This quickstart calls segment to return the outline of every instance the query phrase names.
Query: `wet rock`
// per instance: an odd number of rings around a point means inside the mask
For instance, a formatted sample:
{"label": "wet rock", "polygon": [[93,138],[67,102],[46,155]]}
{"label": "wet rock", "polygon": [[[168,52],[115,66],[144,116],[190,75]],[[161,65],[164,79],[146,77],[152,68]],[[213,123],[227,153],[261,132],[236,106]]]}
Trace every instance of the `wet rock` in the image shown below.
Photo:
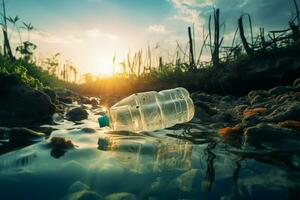
{"label": "wet rock", "polygon": [[276,101],[280,104],[282,104],[292,99],[290,95],[288,94],[283,94],[285,95],[280,95],[275,98]]}
{"label": "wet rock", "polygon": [[241,118],[243,117],[244,109],[245,111],[248,107],[248,105],[242,104],[243,105],[238,105],[236,106],[231,110],[233,114],[236,118]]}
{"label": "wet rock", "polygon": [[194,101],[194,105],[198,108],[200,109],[207,114],[211,116],[215,114],[217,114],[218,111],[216,109],[212,108],[211,107],[208,103],[200,101],[196,101],[195,103]]}
{"label": "wet rock", "polygon": [[194,102],[199,101],[201,101],[210,102],[210,103],[214,101],[213,97],[211,95],[204,93],[193,93],[191,94],[191,98],[192,98]]}
{"label": "wet rock", "polygon": [[244,128],[256,125],[257,124],[263,120],[258,116],[256,115],[251,115],[249,116],[248,116],[244,118],[243,119],[241,125],[242,128]]}
{"label": "wet rock", "polygon": [[68,149],[72,149],[76,147],[75,146],[72,142],[72,141],[62,137],[53,137],[50,142],[49,145],[52,149],[51,152],[51,156],[55,158],[59,158],[65,154]]}
{"label": "wet rock", "polygon": [[91,104],[91,102],[90,98],[82,96],[80,96],[80,102],[83,104]]}
{"label": "wet rock", "polygon": [[236,122],[236,119],[235,121],[231,113],[229,112],[222,112],[218,114],[213,116],[214,121],[216,121],[228,123],[232,123]]}
{"label": "wet rock", "polygon": [[33,142],[40,141],[44,138],[45,134],[43,133],[37,132],[30,129],[24,128],[11,128],[9,132],[9,142],[17,144],[16,143],[20,144],[28,142]]}
{"label": "wet rock", "polygon": [[270,122],[277,122],[289,120],[299,120],[300,118],[300,103],[298,102],[294,102],[289,104],[283,105],[274,110],[272,113],[267,116],[266,117],[265,119]]}
{"label": "wet rock", "polygon": [[81,131],[85,133],[96,133],[97,131],[95,129],[91,128],[84,127],[86,128],[82,128]]}
{"label": "wet rock", "polygon": [[69,111],[66,115],[67,118],[72,121],[80,121],[88,118],[88,112],[82,108],[80,107],[76,108],[75,108]]}
{"label": "wet rock", "polygon": [[262,103],[264,101],[263,97],[259,96],[261,95],[257,95],[253,97],[250,101],[251,105],[258,104],[258,103]]}
{"label": "wet rock", "polygon": [[200,171],[196,169],[192,169],[182,174],[175,179],[176,180],[171,181],[168,187],[169,187],[169,189],[177,191],[175,192],[180,192],[180,193],[184,192],[189,193],[193,191],[191,190],[196,189],[192,186],[194,186],[195,180],[199,172]]}
{"label": "wet rock", "polygon": [[93,191],[88,191],[84,190],[86,191],[82,191],[74,193],[68,195],[64,198],[62,199],[65,200],[104,200],[104,198],[102,197],[97,193]]}
{"label": "wet rock", "polygon": [[298,121],[291,120],[287,120],[287,121],[280,122],[277,124],[281,127],[285,128],[289,128],[297,131],[300,132],[300,122]]}
{"label": "wet rock", "polygon": [[100,103],[96,98],[92,98],[91,100],[91,104],[93,107],[97,107]]}
{"label": "wet rock", "polygon": [[261,123],[257,125],[246,129],[245,128],[244,136],[244,140],[246,145],[250,145],[254,146],[258,148],[265,148],[267,147],[280,148],[281,150],[286,149],[284,150],[291,149],[296,150],[300,148],[300,142],[299,144],[300,135],[295,131],[291,129],[285,128],[280,127],[273,124]]}
{"label": "wet rock", "polygon": [[134,194],[123,192],[121,193],[117,193],[111,194],[105,197],[105,200],[137,200],[137,198]]}
{"label": "wet rock", "polygon": [[293,88],[294,87],[298,89],[300,89],[300,78],[299,78],[295,80],[293,84]]}
{"label": "wet rock", "polygon": [[248,99],[250,100],[254,98],[256,96],[260,96],[264,98],[268,96],[268,92],[264,90],[252,90],[254,91],[250,91],[248,94]]}
{"label": "wet rock", "polygon": [[39,124],[41,123],[50,122],[54,113],[55,113],[56,107],[51,101],[50,97],[44,93],[38,90],[34,89],[27,85],[19,81],[17,77],[13,75],[6,75],[0,74],[0,97],[0,125],[6,126],[10,126],[13,124],[22,126],[26,124],[31,124],[35,123]]}
{"label": "wet rock", "polygon": [[64,97],[66,98],[59,97],[59,101],[67,104],[71,104],[76,100],[72,97]]}
{"label": "wet rock", "polygon": [[79,99],[79,95],[70,90],[62,88],[58,89],[56,89],[55,92],[57,94],[58,98],[59,101],[63,103],[70,104],[71,104]]}
{"label": "wet rock", "polygon": [[99,105],[99,101],[95,98],[81,97],[80,96],[81,102],[81,103],[85,104],[89,104],[93,106],[93,107],[97,107]]}
{"label": "wet rock", "polygon": [[295,90],[293,87],[289,86],[279,86],[275,87],[271,89],[268,91],[270,95],[280,95],[285,94],[290,92],[294,92]]}
{"label": "wet rock", "polygon": [[63,137],[52,137],[50,143],[50,144],[53,148],[66,149],[70,149],[75,147],[71,140],[69,140]]}
{"label": "wet rock", "polygon": [[79,181],[74,182],[69,188],[68,191],[69,193],[73,193],[77,192],[90,190],[90,187],[87,185]]}
{"label": "wet rock", "polygon": [[223,97],[222,96],[221,101],[227,102],[230,102],[235,100],[235,97],[234,97],[230,95],[227,95]]}
{"label": "wet rock", "polygon": [[267,109],[265,108],[254,108],[252,109],[245,109],[243,113],[244,118],[245,117],[248,117],[254,115],[261,115],[267,112]]}
{"label": "wet rock", "polygon": [[48,88],[45,88],[44,87],[43,92],[50,97],[52,103],[57,104],[58,102],[58,97],[54,91]]}

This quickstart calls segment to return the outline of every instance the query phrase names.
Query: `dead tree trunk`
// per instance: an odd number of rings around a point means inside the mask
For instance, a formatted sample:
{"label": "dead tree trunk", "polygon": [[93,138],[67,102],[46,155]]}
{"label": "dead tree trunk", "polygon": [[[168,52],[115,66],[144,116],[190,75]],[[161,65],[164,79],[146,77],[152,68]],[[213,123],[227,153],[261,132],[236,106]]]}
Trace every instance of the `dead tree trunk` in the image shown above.
{"label": "dead tree trunk", "polygon": [[3,23],[2,27],[4,42],[3,49],[4,47],[3,51],[4,49],[4,55],[8,54],[9,59],[13,61],[14,59],[14,57],[12,53],[11,47],[9,42],[9,38],[7,32],[7,20],[6,13],[5,2],[6,1],[2,0],[3,16]]}
{"label": "dead tree trunk", "polygon": [[214,48],[212,58],[213,64],[215,67],[219,67],[220,62],[219,61],[219,56],[220,40],[220,32],[219,27],[220,29],[219,22],[219,16],[220,10],[218,9],[217,8],[214,12]]}
{"label": "dead tree trunk", "polygon": [[159,71],[162,71],[163,67],[163,64],[162,57],[159,57]]}
{"label": "dead tree trunk", "polygon": [[244,33],[243,21],[243,17],[241,16],[238,21],[240,36],[240,37],[242,41],[242,43],[246,52],[249,57],[250,54],[251,56],[253,52],[251,48],[250,48]]}
{"label": "dead tree trunk", "polygon": [[191,27],[188,27],[189,44],[190,53],[189,58],[190,69],[195,69],[195,64],[194,55],[193,40],[192,36]]}

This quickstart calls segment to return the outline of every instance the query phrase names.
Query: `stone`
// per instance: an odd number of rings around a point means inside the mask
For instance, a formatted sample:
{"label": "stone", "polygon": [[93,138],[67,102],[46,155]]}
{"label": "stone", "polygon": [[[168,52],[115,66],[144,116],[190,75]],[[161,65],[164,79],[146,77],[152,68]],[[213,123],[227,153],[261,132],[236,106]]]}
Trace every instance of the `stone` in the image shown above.
{"label": "stone", "polygon": [[295,80],[293,84],[293,87],[299,89],[300,89],[300,78],[299,78]]}
{"label": "stone", "polygon": [[58,97],[54,91],[49,88],[45,88],[44,87],[43,92],[50,97],[52,103],[57,104],[58,102]]}
{"label": "stone", "polygon": [[251,105],[257,104],[262,102],[265,100],[259,95],[257,95],[253,97],[250,101]]}
{"label": "stone", "polygon": [[77,192],[90,190],[90,187],[87,185],[79,181],[74,182],[69,188],[68,191],[70,193],[75,193]]}
{"label": "stone", "polygon": [[267,116],[265,118],[267,121],[272,122],[277,122],[289,120],[299,120],[300,118],[300,102],[295,102],[287,104],[281,106],[276,109],[271,113]]}
{"label": "stone", "polygon": [[51,148],[51,153],[50,151],[51,156],[55,158],[59,158],[64,155],[67,151],[68,149],[72,149],[76,147],[75,146],[72,142],[72,141],[62,137],[54,137],[52,138],[51,139],[49,144],[48,144]]}
{"label": "stone", "polygon": [[65,149],[70,149],[75,147],[71,140],[69,140],[63,137],[52,137],[50,141],[50,145],[54,148]]}
{"label": "stone", "polygon": [[283,128],[273,124],[263,123],[258,124],[258,125],[245,129],[244,134],[244,142],[246,145],[250,145],[254,146],[258,148],[266,148],[270,147],[275,148],[279,148],[282,150],[299,150],[300,146],[299,142],[300,136],[297,131],[291,130],[293,129]]}
{"label": "stone", "polygon": [[82,108],[80,107],[76,108],[74,108],[71,110],[67,112],[66,116],[69,120],[74,121],[80,121],[88,118],[88,112]]}
{"label": "stone", "polygon": [[109,195],[105,197],[105,200],[137,200],[137,197],[133,194],[125,192],[120,192],[122,193],[114,193]]}
{"label": "stone", "polygon": [[11,127],[12,125],[17,126],[24,126],[28,124],[37,124],[48,123],[52,121],[52,115],[56,112],[56,107],[51,101],[50,97],[43,92],[32,88],[29,86],[23,83],[14,75],[10,75],[0,74],[0,97],[0,126],[7,126]]}
{"label": "stone", "polygon": [[93,107],[97,107],[100,103],[99,102],[96,98],[92,98],[91,100],[91,104]]}
{"label": "stone", "polygon": [[252,108],[254,109],[249,108],[245,109],[243,113],[243,115],[244,117],[248,117],[254,115],[262,115],[267,112],[267,109],[262,107],[257,107],[259,108]]}
{"label": "stone", "polygon": [[83,190],[85,191],[82,191],[74,193],[68,195],[64,198],[62,199],[65,200],[103,200],[104,198],[102,197],[97,193],[93,191],[89,191]]}
{"label": "stone", "polygon": [[67,104],[71,104],[75,101],[73,97],[63,97],[65,98],[59,97],[59,101]]}
{"label": "stone", "polygon": [[177,177],[177,178],[170,182],[168,186],[166,187],[169,187],[169,190],[173,191],[175,190],[176,192],[183,193],[185,192],[188,193],[192,192],[195,188],[194,186],[196,178],[199,173],[199,170],[197,169],[190,169]]}
{"label": "stone", "polygon": [[289,128],[297,131],[300,132],[300,121],[289,120],[285,120],[287,121],[279,122],[278,124],[280,127]]}
{"label": "stone", "polygon": [[84,127],[86,128],[82,128],[81,131],[84,133],[90,133],[90,134],[98,132],[94,129],[92,128]]}
{"label": "stone", "polygon": [[275,87],[271,89],[268,91],[270,95],[282,95],[287,93],[296,91],[293,87],[289,86],[279,86]]}
{"label": "stone", "polygon": [[250,91],[248,94],[248,99],[250,100],[254,98],[256,96],[260,96],[264,98],[268,96],[268,92],[264,90],[252,90],[254,91]]}
{"label": "stone", "polygon": [[204,93],[193,93],[192,92],[191,97],[195,103],[195,101],[201,101],[210,102],[210,103],[214,101],[212,96],[208,94]]}

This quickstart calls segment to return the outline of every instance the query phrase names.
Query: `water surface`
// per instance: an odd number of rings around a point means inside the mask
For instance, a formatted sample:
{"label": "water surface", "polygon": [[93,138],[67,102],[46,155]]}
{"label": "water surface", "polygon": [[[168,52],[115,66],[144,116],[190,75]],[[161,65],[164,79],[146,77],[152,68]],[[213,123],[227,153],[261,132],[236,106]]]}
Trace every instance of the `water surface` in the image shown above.
{"label": "water surface", "polygon": [[[58,154],[48,145],[50,138],[38,143],[16,151],[5,154],[0,156],[0,181],[1,199],[38,199],[51,200],[62,199],[75,192],[85,190],[96,192],[101,196],[109,199],[109,195],[117,193],[126,193],[127,197],[141,199],[293,199],[299,199],[300,178],[299,167],[299,152],[295,152],[275,149],[259,149],[243,146],[243,141],[237,141],[233,139],[226,140],[218,135],[216,130],[207,128],[195,123],[188,123],[168,129],[153,132],[137,134],[126,132],[110,132],[106,129],[99,129],[96,119],[97,110],[90,111],[89,119],[80,124],[62,120],[54,127],[59,130],[53,131],[51,136],[64,137],[72,140],[77,148],[68,150],[63,154]],[[121,199],[117,195],[115,199]]]}

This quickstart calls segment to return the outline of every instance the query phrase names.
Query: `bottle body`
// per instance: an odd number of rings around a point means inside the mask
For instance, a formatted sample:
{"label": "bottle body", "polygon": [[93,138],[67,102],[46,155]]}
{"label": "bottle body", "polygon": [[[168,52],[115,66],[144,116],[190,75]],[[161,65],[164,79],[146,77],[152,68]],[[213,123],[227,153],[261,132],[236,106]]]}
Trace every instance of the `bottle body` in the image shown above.
{"label": "bottle body", "polygon": [[179,123],[183,123],[189,121],[193,118],[194,114],[194,107],[192,99],[191,99],[187,90],[183,88],[174,88],[176,89],[165,90],[158,92],[153,91],[141,93],[134,94],[122,100],[116,104],[112,106],[109,110],[109,115],[110,127],[114,130],[124,130],[136,132],[147,131],[151,131],[165,128],[173,126]]}

